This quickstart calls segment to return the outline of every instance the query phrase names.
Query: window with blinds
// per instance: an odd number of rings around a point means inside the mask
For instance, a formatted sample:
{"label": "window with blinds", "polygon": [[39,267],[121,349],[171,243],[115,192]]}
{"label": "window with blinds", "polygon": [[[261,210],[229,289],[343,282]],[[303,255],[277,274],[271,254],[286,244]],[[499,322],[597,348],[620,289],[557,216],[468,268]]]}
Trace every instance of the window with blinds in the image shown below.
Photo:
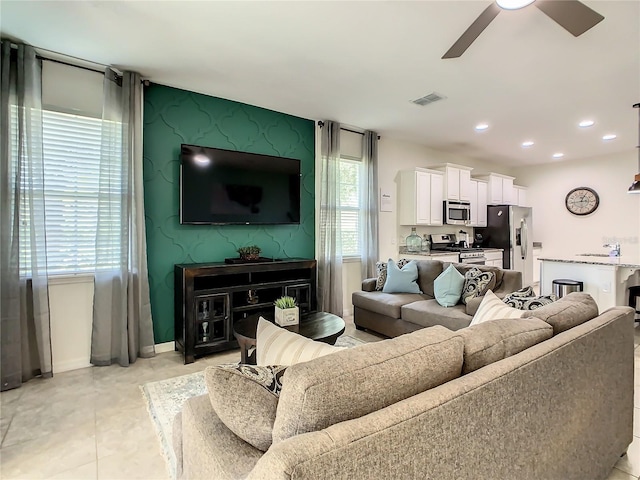
{"label": "window with blinds", "polygon": [[343,257],[361,257],[361,227],[362,223],[361,216],[362,193],[361,188],[363,162],[359,159],[354,159],[342,157],[340,160],[340,179],[341,231]]}
{"label": "window with blinds", "polygon": [[[104,128],[102,119],[53,111],[43,110],[43,139],[45,216],[47,251],[47,267],[49,275],[89,273],[99,269],[106,269],[119,265],[120,250],[119,245],[121,210],[120,201],[121,189],[119,161],[119,141],[120,129],[111,124]],[[105,130],[110,138],[103,143],[112,147],[111,163],[103,171],[111,177],[107,187],[99,188],[101,147]],[[97,214],[99,205],[108,215],[107,228],[102,234],[98,256],[96,252]],[[20,207],[23,227],[28,227],[29,212]],[[28,252],[23,252],[22,271],[28,271]]]}

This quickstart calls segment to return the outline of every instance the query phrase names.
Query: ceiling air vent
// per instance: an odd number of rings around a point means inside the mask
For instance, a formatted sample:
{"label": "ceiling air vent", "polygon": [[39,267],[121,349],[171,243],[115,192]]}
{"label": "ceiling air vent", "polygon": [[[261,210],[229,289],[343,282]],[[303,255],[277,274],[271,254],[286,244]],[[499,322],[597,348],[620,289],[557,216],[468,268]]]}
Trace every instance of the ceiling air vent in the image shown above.
{"label": "ceiling air vent", "polygon": [[446,98],[445,96],[440,94],[436,92],[432,92],[432,93],[412,101],[412,103],[422,106],[426,106],[427,105]]}

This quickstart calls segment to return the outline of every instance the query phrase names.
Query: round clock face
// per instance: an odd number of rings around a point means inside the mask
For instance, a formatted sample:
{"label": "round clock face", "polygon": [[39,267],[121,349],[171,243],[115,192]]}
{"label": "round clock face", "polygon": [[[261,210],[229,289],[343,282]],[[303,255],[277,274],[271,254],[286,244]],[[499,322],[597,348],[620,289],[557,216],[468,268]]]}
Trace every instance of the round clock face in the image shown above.
{"label": "round clock face", "polygon": [[587,215],[592,213],[599,207],[599,196],[593,189],[586,187],[579,187],[571,190],[567,195],[565,199],[565,205],[569,212],[576,215]]}

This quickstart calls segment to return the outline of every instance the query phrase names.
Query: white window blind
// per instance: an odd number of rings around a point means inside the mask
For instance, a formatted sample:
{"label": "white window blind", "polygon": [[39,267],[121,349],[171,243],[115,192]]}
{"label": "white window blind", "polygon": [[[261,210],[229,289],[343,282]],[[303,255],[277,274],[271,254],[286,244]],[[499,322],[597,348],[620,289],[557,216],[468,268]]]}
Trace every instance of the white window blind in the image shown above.
{"label": "white window blind", "polygon": [[[49,275],[82,273],[119,266],[120,248],[121,213],[120,198],[122,189],[120,178],[122,171],[120,166],[119,143],[120,128],[110,125],[108,143],[112,150],[108,170],[110,178],[107,187],[100,190],[100,161],[102,137],[105,130],[102,119],[45,110],[43,114],[43,138],[45,217],[47,249],[47,267]],[[96,240],[98,205],[107,212],[108,218],[96,265]],[[22,243],[22,266],[23,275],[28,273],[28,244]],[[21,213],[23,232],[28,231],[28,207],[21,205]],[[17,146],[14,138],[13,150],[17,153]]]}
{"label": "white window blind", "polygon": [[362,219],[361,221],[362,188],[361,183],[362,177],[363,161],[352,159],[342,157],[340,160],[340,182],[341,226],[342,248],[343,257],[361,257],[361,231]]}

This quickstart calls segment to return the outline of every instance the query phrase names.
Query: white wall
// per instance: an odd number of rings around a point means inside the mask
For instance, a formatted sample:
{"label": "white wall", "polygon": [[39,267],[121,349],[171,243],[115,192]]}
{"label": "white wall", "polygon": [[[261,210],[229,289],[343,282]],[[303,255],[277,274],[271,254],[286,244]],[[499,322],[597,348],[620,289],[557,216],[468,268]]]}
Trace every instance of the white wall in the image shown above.
{"label": "white wall", "polygon": [[50,317],[53,366],[53,372],[57,373],[90,366],[90,348],[92,324],[93,292],[93,276],[78,276],[74,277],[51,278],[49,282]]}
{"label": "white wall", "polygon": [[[514,171],[519,181],[528,186],[528,200],[533,209],[533,239],[543,243],[543,255],[564,255],[580,253],[604,253],[608,251],[602,244],[616,241],[621,242],[622,255],[629,254],[640,255],[640,195],[631,195],[626,192],[638,169],[636,151],[623,154],[519,168]],[[570,190],[580,186],[592,187],[600,196],[600,206],[593,214],[586,216],[576,216],[568,212],[565,206],[565,197]]]}

